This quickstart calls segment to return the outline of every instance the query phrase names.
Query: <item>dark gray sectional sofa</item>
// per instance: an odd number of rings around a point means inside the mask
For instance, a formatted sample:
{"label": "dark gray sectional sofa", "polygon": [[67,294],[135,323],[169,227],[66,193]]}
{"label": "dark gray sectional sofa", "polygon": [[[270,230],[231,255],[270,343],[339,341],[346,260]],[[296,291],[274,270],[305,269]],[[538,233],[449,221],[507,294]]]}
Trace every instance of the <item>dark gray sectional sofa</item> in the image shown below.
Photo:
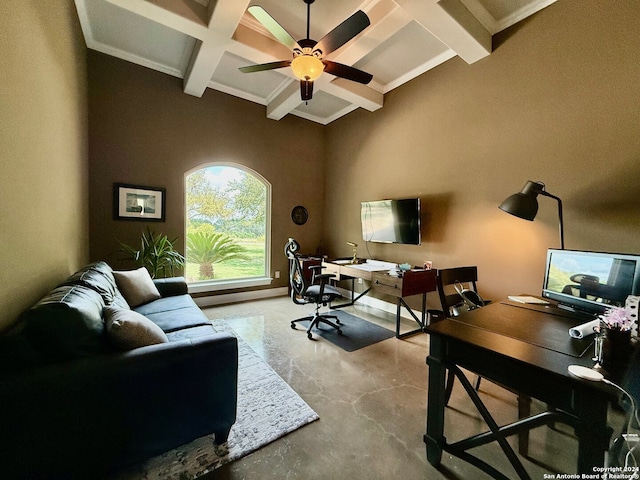
{"label": "dark gray sectional sofa", "polygon": [[[216,443],[224,443],[236,418],[238,354],[236,338],[226,333],[218,333],[188,294],[185,281],[181,277],[153,281],[161,297],[131,309],[117,286],[113,271],[105,262],[99,262],[85,267],[58,286],[25,314],[23,331],[19,334],[0,338],[0,478],[100,478],[108,473],[151,457],[208,434],[214,434]],[[111,307],[126,316],[136,311],[162,329],[153,328],[163,339],[124,350],[122,342],[116,342],[105,325],[104,312]]]}

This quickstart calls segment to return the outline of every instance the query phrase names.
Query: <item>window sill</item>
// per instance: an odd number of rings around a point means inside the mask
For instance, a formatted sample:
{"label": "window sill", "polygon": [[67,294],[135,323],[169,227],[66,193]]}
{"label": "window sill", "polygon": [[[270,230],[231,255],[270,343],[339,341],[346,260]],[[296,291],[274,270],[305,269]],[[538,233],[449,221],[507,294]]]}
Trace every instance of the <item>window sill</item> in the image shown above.
{"label": "window sill", "polygon": [[269,277],[256,277],[254,278],[237,279],[214,281],[209,281],[193,282],[188,284],[188,293],[197,293],[219,291],[246,288],[269,285],[272,283],[273,279]]}

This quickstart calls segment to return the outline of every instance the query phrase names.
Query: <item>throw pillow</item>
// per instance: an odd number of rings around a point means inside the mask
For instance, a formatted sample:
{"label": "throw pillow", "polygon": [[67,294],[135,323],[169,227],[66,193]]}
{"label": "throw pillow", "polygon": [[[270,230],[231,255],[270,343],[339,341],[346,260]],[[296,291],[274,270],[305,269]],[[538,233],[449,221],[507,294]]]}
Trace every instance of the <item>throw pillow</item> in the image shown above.
{"label": "throw pillow", "polygon": [[100,294],[93,290],[80,285],[58,286],[25,313],[24,319],[25,323],[24,334],[35,350],[52,360],[68,360],[107,352],[112,350],[104,333],[103,310],[105,304]]}
{"label": "throw pillow", "polygon": [[131,308],[134,308],[145,303],[152,301],[161,297],[159,292],[146,268],[142,267],[136,270],[126,271],[115,271],[113,272],[118,288]]}
{"label": "throw pillow", "polygon": [[114,302],[114,298],[118,293],[115,280],[113,276],[113,271],[109,265],[103,261],[99,261],[85,266],[66,279],[61,285],[80,285],[94,290],[102,296],[106,306]]}
{"label": "throw pillow", "polygon": [[142,315],[132,310],[121,309],[114,307],[105,307],[104,312],[106,333],[109,339],[119,350],[129,350],[145,346],[163,343],[167,343],[168,339],[166,335],[160,327]]}

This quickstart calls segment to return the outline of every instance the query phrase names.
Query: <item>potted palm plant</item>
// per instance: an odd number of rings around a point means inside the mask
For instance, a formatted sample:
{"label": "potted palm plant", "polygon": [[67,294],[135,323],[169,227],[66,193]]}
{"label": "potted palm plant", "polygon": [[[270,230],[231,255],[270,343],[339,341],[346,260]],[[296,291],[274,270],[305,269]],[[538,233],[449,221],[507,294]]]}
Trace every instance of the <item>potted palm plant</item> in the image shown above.
{"label": "potted palm plant", "polygon": [[142,232],[140,245],[139,249],[120,242],[120,251],[124,254],[126,259],[131,259],[140,267],[145,267],[149,272],[152,278],[171,276],[175,275],[175,270],[184,266],[184,257],[175,248],[175,243],[178,239],[171,240],[165,235],[152,232],[148,226],[146,232]]}

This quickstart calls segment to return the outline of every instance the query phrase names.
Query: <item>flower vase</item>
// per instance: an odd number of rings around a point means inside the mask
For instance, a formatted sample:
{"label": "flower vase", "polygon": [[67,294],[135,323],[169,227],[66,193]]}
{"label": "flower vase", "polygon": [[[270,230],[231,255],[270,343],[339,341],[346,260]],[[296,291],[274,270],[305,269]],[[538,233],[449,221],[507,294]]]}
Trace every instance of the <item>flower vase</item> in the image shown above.
{"label": "flower vase", "polygon": [[614,329],[605,329],[605,335],[603,345],[603,365],[605,368],[618,365],[624,365],[628,358],[631,347],[631,332]]}

